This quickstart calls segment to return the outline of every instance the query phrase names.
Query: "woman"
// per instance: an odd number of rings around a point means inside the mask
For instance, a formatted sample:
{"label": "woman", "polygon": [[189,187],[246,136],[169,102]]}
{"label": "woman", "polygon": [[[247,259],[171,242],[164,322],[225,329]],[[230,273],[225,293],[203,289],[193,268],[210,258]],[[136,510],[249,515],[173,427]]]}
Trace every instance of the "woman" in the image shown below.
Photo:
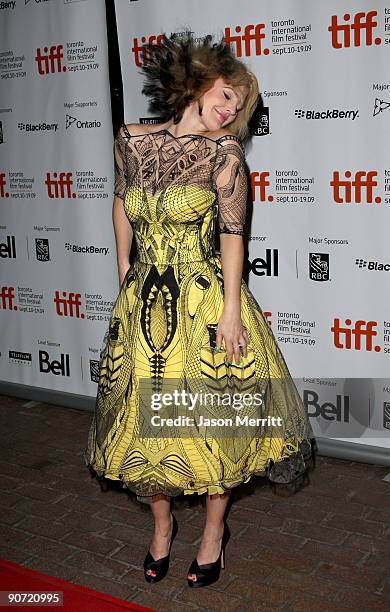
{"label": "woman", "polygon": [[[311,455],[312,432],[301,400],[271,330],[250,290],[242,279],[244,225],[249,191],[242,140],[248,136],[248,123],[259,99],[257,80],[244,64],[237,60],[223,40],[214,44],[210,35],[196,42],[188,32],[183,38],[174,35],[146,48],[144,93],[151,98],[151,109],[167,120],[160,125],[122,125],[115,138],[115,192],[113,216],[117,248],[120,290],[102,347],[96,409],[90,431],[85,458],[99,478],[119,480],[142,501],[150,503],[156,526],[144,563],[145,579],[152,583],[162,579],[168,570],[171,546],[179,526],[170,510],[171,498],[182,493],[206,495],[206,519],[201,545],[187,575],[188,586],[201,587],[216,581],[224,564],[224,549],[230,534],[224,516],[231,490],[255,475],[266,476],[275,483],[289,483],[306,473]],[[231,405],[197,404],[197,419],[163,421],[161,407],[151,407],[151,398],[175,390],[206,393],[211,391],[232,397],[240,394],[239,408]],[[243,392],[250,392],[252,404],[240,416],[272,417],[273,421],[236,421],[231,417],[243,408]],[[188,403],[170,405],[164,412],[167,417],[189,415]],[[134,234],[138,255],[130,267],[129,252]],[[220,237],[220,256],[215,250],[214,239],[216,228]],[[254,407],[253,396],[262,400]]]}

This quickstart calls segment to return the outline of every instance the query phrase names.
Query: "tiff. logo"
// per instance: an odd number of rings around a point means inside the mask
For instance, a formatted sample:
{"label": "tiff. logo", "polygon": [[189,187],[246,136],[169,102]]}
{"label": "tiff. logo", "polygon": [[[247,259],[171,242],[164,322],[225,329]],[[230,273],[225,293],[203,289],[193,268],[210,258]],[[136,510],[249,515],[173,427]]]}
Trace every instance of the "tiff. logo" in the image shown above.
{"label": "tiff. logo", "polygon": [[38,73],[41,75],[53,74],[55,73],[66,72],[67,69],[65,65],[62,64],[63,56],[63,45],[59,44],[60,45],[52,45],[50,48],[45,46],[42,53],[41,48],[37,48],[37,53],[35,57],[38,69]]}
{"label": "tiff. logo", "polygon": [[[340,318],[334,318],[333,326],[331,328],[334,339],[334,346],[339,349],[356,350],[362,350],[380,352],[382,348],[376,344],[373,348],[373,338],[378,334],[375,330],[377,326],[377,322],[373,321],[357,320],[354,324],[350,318],[345,319],[344,328],[340,323]],[[362,347],[362,340],[364,340],[364,347]]]}
{"label": "tiff. logo", "polygon": [[[348,13],[343,15],[344,23],[340,23],[341,19],[336,15],[331,15],[331,23],[327,29],[331,34],[331,41],[332,47],[337,49],[350,47],[352,42],[354,47],[359,47],[363,44],[370,47],[373,43],[378,46],[382,42],[380,37],[373,38],[374,30],[378,24],[374,19],[377,15],[377,11],[371,11],[367,12],[358,12],[352,16]],[[362,33],[364,30],[364,43],[362,43]],[[353,23],[348,23],[352,18]]]}
{"label": "tiff. logo", "polygon": [[46,175],[45,185],[47,186],[47,191],[48,197],[53,199],[76,198],[76,193],[72,191],[71,186],[73,185],[72,176],[72,172],[61,172],[59,173],[55,172],[51,173],[47,172]]}
{"label": "tiff. logo", "polygon": [[333,171],[333,178],[330,182],[333,192],[334,202],[338,204],[349,204],[352,202],[356,204],[361,204],[363,200],[366,204],[381,204],[381,196],[374,197],[374,188],[379,184],[374,179],[379,174],[375,171],[358,171],[353,175],[351,171],[345,171],[344,175],[345,179],[340,179],[340,171]]}
{"label": "tiff. logo", "polygon": [[256,55],[256,56],[269,54],[269,48],[262,48],[262,40],[267,37],[263,31],[265,27],[265,23],[260,23],[258,24],[249,24],[244,27],[244,31],[242,34],[242,26],[238,25],[234,28],[234,33],[233,35],[230,27],[225,27],[225,42],[231,46],[234,46],[234,50],[237,57]]}

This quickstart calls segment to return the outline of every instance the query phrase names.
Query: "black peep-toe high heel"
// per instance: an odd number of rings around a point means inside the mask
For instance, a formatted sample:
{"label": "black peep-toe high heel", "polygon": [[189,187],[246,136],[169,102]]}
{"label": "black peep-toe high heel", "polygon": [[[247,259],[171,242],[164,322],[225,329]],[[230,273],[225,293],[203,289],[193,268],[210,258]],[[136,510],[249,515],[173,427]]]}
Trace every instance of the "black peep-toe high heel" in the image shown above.
{"label": "black peep-toe high heel", "polygon": [[[215,582],[219,579],[221,567],[223,570],[225,566],[225,547],[230,537],[230,531],[228,525],[224,522],[224,530],[222,538],[220,554],[215,562],[199,565],[196,558],[192,562],[187,574],[187,581],[189,586],[193,588],[207,586]],[[188,578],[188,574],[195,574],[197,578],[195,581]]]}
{"label": "black peep-toe high heel", "polygon": [[[154,559],[149,550],[144,560],[144,575],[147,582],[151,583],[155,583],[161,580],[165,577],[167,573],[169,568],[171,547],[178,530],[178,525],[175,517],[171,512],[172,520],[172,531],[169,548],[168,554],[164,557],[157,560]],[[149,570],[155,571],[155,576],[145,573]]]}

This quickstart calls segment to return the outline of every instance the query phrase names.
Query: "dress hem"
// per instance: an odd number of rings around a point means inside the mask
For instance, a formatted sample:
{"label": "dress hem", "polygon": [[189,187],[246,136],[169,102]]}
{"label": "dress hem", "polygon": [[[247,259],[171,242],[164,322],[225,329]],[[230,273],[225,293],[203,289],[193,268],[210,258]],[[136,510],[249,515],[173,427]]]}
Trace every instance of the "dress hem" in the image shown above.
{"label": "dress hem", "polygon": [[[165,491],[157,490],[144,495],[139,494],[139,481],[126,480],[126,475],[122,472],[114,472],[106,471],[104,466],[99,466],[86,460],[86,465],[94,472],[99,482],[109,480],[122,482],[122,487],[127,489],[136,495],[139,502],[150,503],[153,496],[164,495],[171,497],[177,497],[181,495],[204,495],[223,494],[243,484],[247,484],[253,477],[266,478],[274,484],[291,486],[306,474],[312,466],[313,457],[311,443],[307,440],[303,440],[304,453],[301,450],[290,455],[279,461],[275,462],[269,458],[264,469],[255,470],[249,473],[241,473],[240,478],[198,484],[193,480],[190,488],[175,486],[168,487]],[[286,471],[290,467],[288,479],[286,475]]]}

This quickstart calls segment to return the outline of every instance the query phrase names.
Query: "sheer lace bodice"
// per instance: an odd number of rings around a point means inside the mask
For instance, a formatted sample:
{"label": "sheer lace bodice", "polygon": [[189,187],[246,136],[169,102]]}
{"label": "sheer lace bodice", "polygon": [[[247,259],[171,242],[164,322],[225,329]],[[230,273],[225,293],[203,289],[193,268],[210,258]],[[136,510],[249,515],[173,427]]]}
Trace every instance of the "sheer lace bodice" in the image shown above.
{"label": "sheer lace bodice", "polygon": [[180,261],[196,261],[213,255],[214,241],[214,232],[217,226],[220,233],[243,235],[245,222],[248,187],[244,150],[239,138],[228,134],[216,140],[200,135],[191,134],[175,137],[169,130],[163,129],[147,134],[131,135],[126,125],[122,125],[116,136],[114,145],[115,165],[115,195],[123,199],[125,211],[133,227],[140,261],[155,263],[174,263]]}

